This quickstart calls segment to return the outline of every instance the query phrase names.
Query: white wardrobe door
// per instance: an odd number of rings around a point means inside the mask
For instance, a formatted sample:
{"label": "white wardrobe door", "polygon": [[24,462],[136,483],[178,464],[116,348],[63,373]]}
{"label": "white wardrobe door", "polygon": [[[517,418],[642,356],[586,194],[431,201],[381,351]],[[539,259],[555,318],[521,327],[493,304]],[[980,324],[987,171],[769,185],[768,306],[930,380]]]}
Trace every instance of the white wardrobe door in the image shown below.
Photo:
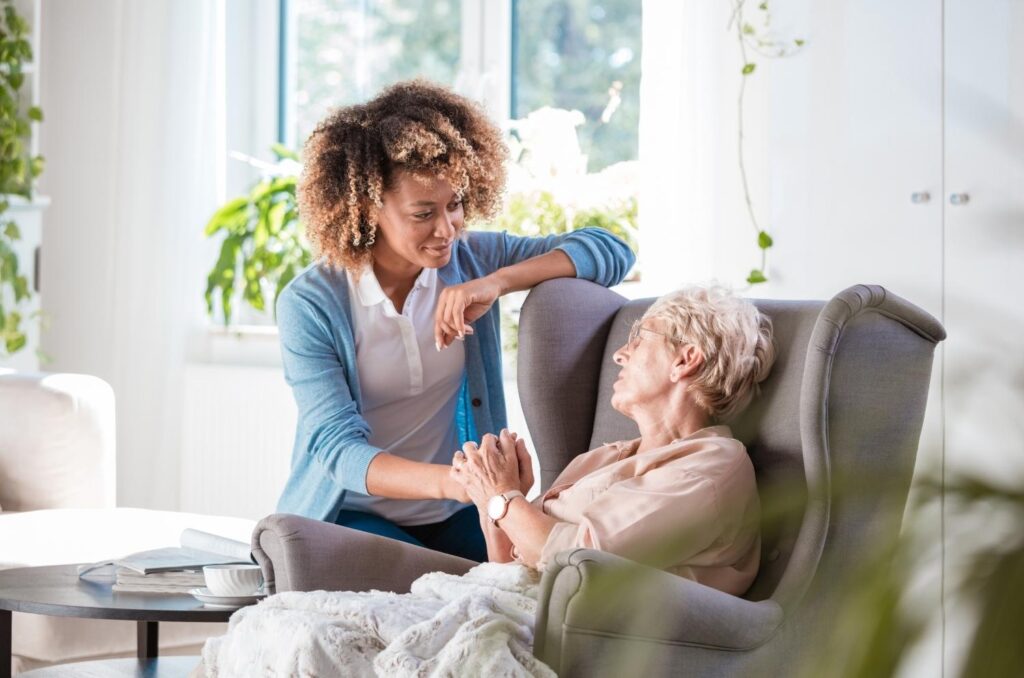
{"label": "white wardrobe door", "polygon": [[[1019,488],[1024,486],[1024,304],[1021,297],[1020,271],[1024,265],[1024,70],[1024,4],[1018,0],[945,0],[945,311],[945,387],[946,467],[950,476],[960,471]],[[969,512],[957,505],[947,490],[945,525],[946,600],[945,657],[946,675],[953,675],[964,660],[974,632],[977,608],[958,599],[954,586],[961,573],[975,569],[968,555],[978,541],[1004,544],[1005,533],[1019,534],[1020,525],[1008,524],[988,506]]]}
{"label": "white wardrobe door", "polygon": [[770,296],[827,298],[851,284],[878,283],[938,316],[941,306],[941,6],[931,0],[909,0],[897,3],[870,0],[836,3],[805,2],[803,12],[788,22],[795,35],[805,35],[807,42],[801,54],[771,64],[771,211],[768,223],[778,245],[771,251]]}
{"label": "white wardrobe door", "polygon": [[1018,0],[946,0],[946,121],[945,206],[946,324],[949,335],[946,345],[946,432],[948,469],[966,469],[996,479],[1024,484],[1024,301],[1021,294],[1021,277],[1024,266],[1024,39],[1024,4]]}

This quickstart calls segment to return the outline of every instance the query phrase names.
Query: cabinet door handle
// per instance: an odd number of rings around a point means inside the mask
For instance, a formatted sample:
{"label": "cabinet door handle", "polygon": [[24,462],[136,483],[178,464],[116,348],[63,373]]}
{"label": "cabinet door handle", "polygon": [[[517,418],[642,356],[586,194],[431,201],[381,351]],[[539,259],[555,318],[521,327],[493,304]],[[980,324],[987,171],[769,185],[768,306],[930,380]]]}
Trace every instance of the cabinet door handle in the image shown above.
{"label": "cabinet door handle", "polygon": [[951,205],[963,205],[968,203],[970,199],[969,194],[965,193],[954,193],[949,196],[949,201]]}
{"label": "cabinet door handle", "polygon": [[929,202],[931,197],[929,192],[925,191],[921,191],[912,193],[911,198],[912,203],[917,204],[923,204]]}

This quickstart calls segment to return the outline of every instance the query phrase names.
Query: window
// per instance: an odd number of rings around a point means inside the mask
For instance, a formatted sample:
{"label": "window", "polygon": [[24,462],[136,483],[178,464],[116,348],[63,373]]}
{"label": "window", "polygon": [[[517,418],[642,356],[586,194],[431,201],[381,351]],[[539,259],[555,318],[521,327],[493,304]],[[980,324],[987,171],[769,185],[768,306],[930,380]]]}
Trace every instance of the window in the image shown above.
{"label": "window", "polygon": [[588,171],[598,171],[616,162],[638,159],[638,139],[641,30],[640,0],[521,0],[513,2],[512,118],[518,118],[544,106],[582,111],[585,121],[578,129],[581,151],[588,156]]}
{"label": "window", "polygon": [[641,33],[641,0],[364,0],[282,0],[281,141],[297,149],[329,108],[364,101],[392,82],[419,76],[444,83],[483,101],[500,121],[522,117],[543,106],[580,110],[586,120],[578,129],[582,151],[589,157],[588,170],[594,173],[616,162],[637,159]]}
{"label": "window", "polygon": [[291,147],[299,146],[330,108],[364,101],[390,83],[419,76],[447,84],[454,84],[459,70],[462,20],[460,0],[285,0],[288,44],[282,52],[285,58],[293,60],[283,71],[294,74],[283,83],[286,96],[283,117],[285,122],[283,140]]}

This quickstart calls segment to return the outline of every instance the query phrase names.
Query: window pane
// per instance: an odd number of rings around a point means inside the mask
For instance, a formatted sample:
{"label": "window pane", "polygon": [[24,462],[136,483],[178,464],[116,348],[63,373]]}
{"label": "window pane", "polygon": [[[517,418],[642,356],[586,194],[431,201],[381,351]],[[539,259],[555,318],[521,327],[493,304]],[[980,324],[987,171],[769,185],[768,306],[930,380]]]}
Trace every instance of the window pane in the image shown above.
{"label": "window pane", "polygon": [[295,56],[296,61],[293,124],[296,144],[300,145],[330,108],[366,101],[386,85],[417,76],[448,84],[454,83],[459,61],[461,15],[459,0],[291,0],[290,7],[296,33]]}
{"label": "window pane", "polygon": [[578,129],[582,151],[588,155],[588,170],[593,172],[620,161],[637,159],[641,38],[641,0],[516,0],[514,22],[515,35],[513,61],[513,117],[520,118],[542,106],[580,110],[587,120]]}

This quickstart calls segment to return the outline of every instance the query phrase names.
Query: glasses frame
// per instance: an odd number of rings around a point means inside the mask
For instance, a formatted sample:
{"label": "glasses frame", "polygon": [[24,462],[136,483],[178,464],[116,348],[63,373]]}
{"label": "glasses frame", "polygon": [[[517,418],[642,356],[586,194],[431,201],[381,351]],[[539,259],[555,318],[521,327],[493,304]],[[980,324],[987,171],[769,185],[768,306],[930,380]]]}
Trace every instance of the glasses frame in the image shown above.
{"label": "glasses frame", "polygon": [[627,339],[627,347],[631,349],[638,345],[641,336],[641,332],[645,332],[663,337],[675,343],[682,344],[689,343],[685,339],[647,328],[642,326],[643,318],[639,318],[632,323]]}

